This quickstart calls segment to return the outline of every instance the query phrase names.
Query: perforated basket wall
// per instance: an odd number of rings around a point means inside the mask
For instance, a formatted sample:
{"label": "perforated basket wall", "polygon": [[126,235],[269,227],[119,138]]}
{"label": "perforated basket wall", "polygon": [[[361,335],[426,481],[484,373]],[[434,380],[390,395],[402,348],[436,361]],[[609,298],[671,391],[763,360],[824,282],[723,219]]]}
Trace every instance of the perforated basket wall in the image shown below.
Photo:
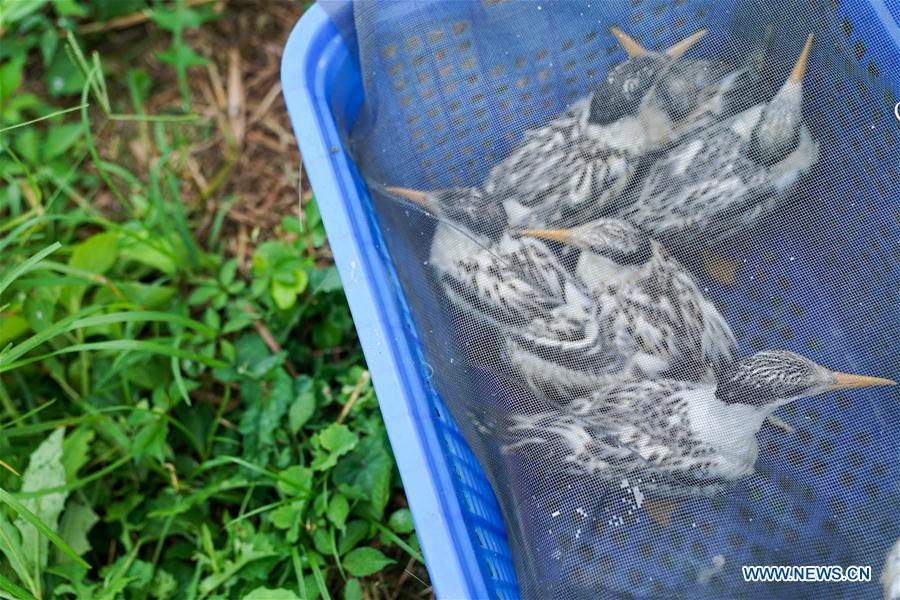
{"label": "perforated basket wall", "polygon": [[[648,48],[663,48],[703,26],[711,32],[693,53],[738,63],[770,24],[775,27],[776,72],[786,72],[808,31],[816,35],[804,88],[804,120],[821,146],[820,159],[795,196],[749,235],[733,241],[742,262],[734,285],[697,276],[735,331],[743,355],[767,348],[788,348],[847,371],[897,377],[898,348],[898,140],[900,121],[893,115],[900,91],[897,2],[739,0],[735,2],[633,0],[609,2],[482,2],[368,2],[355,5],[360,61],[366,100],[357,118],[355,102],[331,103],[354,164],[349,171],[360,186],[359,172],[382,183],[423,189],[478,184],[524,134],[590,92],[625,55],[608,30],[616,24]],[[756,473],[737,482],[724,495],[688,501],[668,528],[631,516],[627,496],[595,497],[568,479],[499,452],[496,439],[479,434],[516,393],[489,373],[473,367],[472,354],[485,346],[475,327],[460,334],[459,321],[433,284],[427,257],[435,222],[412,209],[376,198],[368,216],[388,250],[409,317],[410,337],[401,342],[422,353],[419,376],[434,395],[422,401],[443,445],[435,460],[450,464],[469,540],[476,550],[481,580],[491,597],[775,597],[780,598],[879,597],[878,577],[888,548],[900,537],[900,405],[894,392],[837,393],[793,403],[777,413],[795,428],[793,434],[763,427]],[[872,583],[745,584],[740,565],[871,565]],[[430,568],[440,572],[440,558],[431,553]],[[341,77],[361,76],[348,67]]]}

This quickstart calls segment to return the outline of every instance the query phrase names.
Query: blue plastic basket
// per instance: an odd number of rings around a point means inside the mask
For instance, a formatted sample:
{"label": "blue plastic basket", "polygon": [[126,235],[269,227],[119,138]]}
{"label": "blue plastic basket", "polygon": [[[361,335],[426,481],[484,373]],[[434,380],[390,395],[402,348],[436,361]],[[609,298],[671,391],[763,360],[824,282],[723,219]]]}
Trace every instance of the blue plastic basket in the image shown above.
{"label": "blue plastic basket", "polygon": [[[362,180],[343,143],[363,101],[361,77],[344,40],[320,6],[313,6],[295,27],[286,46],[282,66],[283,90],[308,175],[314,190],[376,390],[434,587],[441,598],[518,598],[515,575],[500,512],[487,480],[422,368],[422,346]],[[726,316],[735,327],[745,353],[766,347],[790,347],[814,356],[824,348],[839,348],[827,356],[845,369],[890,376],[897,373],[897,261],[896,248],[900,219],[891,204],[900,189],[897,162],[899,122],[893,116],[898,90],[900,40],[898,0],[825,0],[803,10],[818,13],[816,53],[826,68],[808,77],[807,94],[831,120],[810,124],[822,143],[846,149],[826,155],[818,167],[835,181],[829,237],[813,240],[822,227],[810,212],[796,227],[809,235],[785,235],[774,227],[764,233],[744,269],[756,275],[729,290],[712,286],[713,297],[728,299]],[[795,475],[775,474],[779,487],[760,489],[756,502],[780,506],[778,516],[748,537],[734,527],[754,514],[754,505],[728,504],[719,521],[734,526],[672,533],[672,543],[686,548],[731,547],[737,561],[755,565],[769,527],[802,544],[805,531],[821,527],[843,529],[834,522],[849,510],[855,515],[853,536],[869,528],[884,531],[885,538],[900,536],[897,520],[872,509],[872,502],[898,502],[894,482],[900,480],[899,447],[883,440],[898,431],[887,423],[900,422],[898,406],[875,406],[863,395],[819,408],[792,408],[792,415],[808,424],[787,442],[762,435],[760,452],[778,456],[798,471]],[[737,14],[732,2],[625,0],[604,7],[611,25],[619,22],[646,45],[659,47],[696,28],[722,29],[743,18],[748,30],[763,30],[752,10]],[[558,110],[576,90],[583,94],[610,63],[623,59],[614,45],[599,55],[581,55],[577,45],[560,53],[561,58],[593,64],[594,75],[577,80],[559,77],[549,106],[527,112],[535,117]],[[431,175],[421,166],[423,186],[478,180],[491,157],[455,159],[444,174]],[[831,273],[836,267],[845,269],[852,276],[829,280],[828,300],[817,296],[816,273]],[[840,560],[846,548],[812,549],[803,557],[823,563]],[[633,592],[637,597],[654,593],[653,579],[666,580],[663,572],[635,578]],[[638,556],[642,551],[637,538],[614,550],[618,557]],[[823,472],[814,458],[817,452],[829,455],[832,464]],[[873,438],[888,444],[872,456],[864,456]],[[870,421],[860,420],[861,405],[878,415]],[[852,535],[834,533],[834,540],[854,539]],[[440,149],[434,145],[423,154],[438,156]],[[822,332],[823,316],[835,326]],[[854,558],[871,551],[856,548]],[[827,493],[816,497],[816,486]]]}

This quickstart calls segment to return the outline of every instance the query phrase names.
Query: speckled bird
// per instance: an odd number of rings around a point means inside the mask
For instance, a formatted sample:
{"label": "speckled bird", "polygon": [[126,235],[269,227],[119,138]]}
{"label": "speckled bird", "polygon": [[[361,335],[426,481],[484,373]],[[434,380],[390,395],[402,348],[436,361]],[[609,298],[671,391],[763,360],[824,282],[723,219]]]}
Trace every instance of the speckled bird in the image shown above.
{"label": "speckled bird", "polygon": [[539,319],[546,319],[551,313],[567,303],[573,303],[586,315],[591,301],[573,285],[563,265],[546,244],[539,240],[512,237],[505,229],[506,216],[503,205],[470,188],[451,188],[428,192],[396,187],[386,187],[385,192],[413,202],[435,216],[437,224],[432,240],[428,261],[448,301],[463,311],[469,318],[469,325],[488,323],[500,329],[526,329]]}
{"label": "speckled bird", "polygon": [[[609,383],[677,373],[684,378],[710,379],[715,371],[733,360],[735,339],[726,322],[692,279],[664,249],[631,224],[606,218],[569,231],[529,230],[499,233],[486,206],[498,206],[487,198],[443,191],[430,193],[392,187],[387,192],[416,202],[440,217],[428,260],[448,300],[465,314],[464,328],[487,322],[501,330],[513,375],[542,397],[566,404],[572,397]],[[579,266],[573,275],[541,238],[567,243],[582,248]]]}
{"label": "speckled bird", "polygon": [[[622,191],[632,179],[640,157],[646,152],[670,141],[675,124],[667,111],[671,104],[663,93],[668,87],[654,84],[666,81],[665,71],[706,33],[701,30],[662,53],[642,51],[611,70],[608,78],[591,95],[576,102],[561,114],[537,129],[526,131],[523,138],[504,160],[492,168],[482,187],[488,195],[506,201],[511,224],[536,225],[565,220],[575,213],[599,210]],[[698,91],[693,97],[695,104],[703,99]],[[621,41],[624,34],[615,30]]]}
{"label": "speckled bird", "polygon": [[768,68],[771,53],[772,29],[768,30],[761,44],[739,68],[722,61],[683,58],[683,54],[706,34],[701,30],[663,52],[648,51],[616,27],[611,31],[629,55],[628,59],[610,69],[604,82],[588,97],[577,102],[562,114],[539,128],[528,131],[507,158],[493,168],[483,186],[489,194],[506,199],[512,224],[570,226],[585,222],[602,214],[630,183],[647,157],[755,104],[769,91]]}
{"label": "speckled bird", "polygon": [[644,178],[618,202],[611,215],[638,223],[652,235],[671,248],[700,249],[747,229],[776,208],[802,174],[809,170],[818,160],[819,146],[801,119],[802,85],[813,37],[811,33],[786,82],[769,102],[756,105],[731,118],[700,132],[672,148],[648,167]]}
{"label": "speckled bird", "polygon": [[628,59],[611,68],[606,77],[609,89],[605,96],[599,94],[592,96],[592,109],[600,113],[604,104],[614,107],[623,103],[634,102],[634,95],[647,92],[660,74],[665,74],[657,83],[658,93],[657,103],[665,106],[670,118],[679,124],[671,137],[675,139],[707,126],[716,120],[737,113],[770,97],[769,65],[774,35],[772,27],[768,27],[761,43],[751,52],[747,60],[739,67],[724,61],[699,58],[681,58],[685,46],[690,47],[694,42],[693,36],[662,53],[648,50],[614,26],[611,31],[628,55]]}
{"label": "speckled bird", "polygon": [[657,497],[674,498],[711,495],[744,476],[753,473],[759,450],[756,435],[765,419],[780,407],[802,398],[836,390],[895,384],[891,380],[832,371],[800,355],[785,350],[766,350],[740,360],[722,375],[719,384],[664,380],[649,380],[612,386],[598,390],[563,410],[551,406],[543,413],[512,415],[505,452],[514,453],[537,448],[545,464],[559,460],[559,468],[580,474],[595,475],[616,484],[626,477]]}
{"label": "speckled bird", "polygon": [[[711,382],[717,373],[734,361],[736,341],[730,326],[691,275],[661,244],[627,221],[612,219],[599,219],[571,229],[521,229],[521,235],[555,241],[580,250],[574,266],[574,275],[599,309],[600,329],[617,342],[616,346],[629,352],[639,369],[635,376],[664,376]],[[580,368],[589,371],[588,364]]]}

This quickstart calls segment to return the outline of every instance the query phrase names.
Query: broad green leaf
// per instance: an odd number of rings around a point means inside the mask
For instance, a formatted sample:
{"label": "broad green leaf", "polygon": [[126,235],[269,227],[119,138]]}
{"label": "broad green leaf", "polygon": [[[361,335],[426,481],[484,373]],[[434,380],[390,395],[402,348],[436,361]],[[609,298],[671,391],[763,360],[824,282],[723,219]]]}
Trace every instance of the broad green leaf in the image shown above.
{"label": "broad green leaf", "polygon": [[29,127],[21,130],[13,138],[12,146],[15,151],[24,161],[33,165],[39,164],[40,160],[40,151],[42,144],[37,128]]}
{"label": "broad green leaf", "polygon": [[371,435],[365,437],[353,451],[338,463],[333,473],[333,480],[338,486],[339,490],[349,498],[368,501],[374,514],[379,519],[389,502],[394,465],[393,457],[390,452],[387,440],[384,436]]}
{"label": "broad green leaf", "polygon": [[158,237],[152,244],[148,241],[140,241],[132,239],[124,240],[120,252],[121,259],[142,263],[168,275],[174,275],[178,269],[178,265],[182,257],[180,252],[176,249],[172,242]]}
{"label": "broad green leaf", "polygon": [[312,536],[315,549],[320,553],[327,556],[331,555],[336,551],[335,543],[328,529],[322,528],[314,530]]}
{"label": "broad green leaf", "polygon": [[270,289],[273,300],[278,308],[282,310],[287,310],[291,308],[296,304],[297,294],[293,286],[287,285],[273,280]]}
{"label": "broad green leaf", "polygon": [[[93,527],[99,520],[98,516],[88,504],[83,503],[79,500],[74,500],[69,502],[62,516],[59,528],[60,535],[74,551],[81,555],[87,553],[91,548],[87,535]],[[64,562],[67,557],[57,549],[56,556],[56,562]]]}
{"label": "broad green leaf", "polygon": [[342,290],[342,284],[336,268],[333,266],[323,270],[317,270],[310,273],[310,279],[309,286],[312,291],[318,294],[334,292]]}
{"label": "broad green leaf", "polygon": [[70,266],[93,273],[102,274],[109,270],[115,262],[117,258],[120,234],[116,232],[102,232],[94,235],[75,246],[69,261]]}
{"label": "broad green leaf", "polygon": [[186,28],[195,28],[214,17],[210,14],[199,9],[194,9],[176,5],[173,9],[157,8],[150,12],[151,19],[162,28],[170,31],[174,31]]}
{"label": "broad green leaf", "polygon": [[397,562],[385,556],[381,551],[374,548],[368,547],[362,547],[352,551],[345,556],[342,562],[346,571],[352,575],[358,577],[364,577],[372,575],[378,572],[387,566]]}
{"label": "broad green leaf", "polygon": [[51,97],[56,97],[74,94],[81,91],[85,83],[85,78],[80,68],[73,64],[67,52],[57,52],[44,75],[48,91]]}
{"label": "broad green leaf", "polygon": [[295,434],[305,425],[312,416],[316,407],[316,397],[312,379],[304,374],[296,378],[294,382],[294,388],[296,397],[289,409],[289,423],[291,432]]}
{"label": "broad green leaf", "polygon": [[0,14],[2,14],[3,24],[4,28],[8,28],[25,17],[41,9],[49,0],[0,0]]}
{"label": "broad green leaf", "polygon": [[19,315],[0,312],[0,348],[6,347],[7,343],[16,339],[29,329],[29,324],[26,319]]}
{"label": "broad green leaf", "polygon": [[414,525],[410,511],[406,508],[395,510],[390,516],[388,522],[389,527],[394,531],[402,534],[411,533],[414,529]]}
{"label": "broad green leaf", "polygon": [[311,465],[314,470],[326,470],[334,467],[339,457],[351,451],[358,443],[358,437],[345,424],[331,424],[315,436],[321,448],[328,452],[321,452],[316,456]]}
{"label": "broad green leaf", "polygon": [[265,376],[283,363],[286,357],[284,353],[273,354],[258,335],[244,335],[236,341],[237,367],[251,376],[257,378]]}
{"label": "broad green leaf", "polygon": [[189,296],[187,301],[189,305],[193,306],[209,302],[212,298],[220,293],[218,287],[212,284],[195,287]]}
{"label": "broad green leaf", "polygon": [[[26,55],[22,54],[5,61],[0,65],[0,101],[5,101],[12,98],[21,84],[23,77]],[[4,0],[4,2],[0,2],[0,12],[2,12],[4,3],[9,4],[11,0]]]}
{"label": "broad green leaf", "polygon": [[272,589],[265,587],[259,587],[254,589],[244,596],[243,595],[243,600],[300,600],[300,597],[296,595],[293,591],[283,588],[278,588]]}
{"label": "broad green leaf", "polygon": [[[90,565],[85,561],[60,538],[56,532],[51,529],[33,513],[26,508],[23,503],[18,500],[6,491],[0,487],[0,503],[8,506],[20,516],[30,523],[52,543],[85,569],[91,569]],[[10,557],[9,549],[2,544],[2,539],[12,539],[19,534],[0,514],[0,528],[5,528],[5,535],[0,538],[0,549]],[[16,544],[17,553],[21,551],[21,544]]]}
{"label": "broad green leaf", "polygon": [[272,510],[269,516],[274,526],[280,529],[289,530],[302,519],[303,509],[303,503],[299,501],[286,505],[280,506]]}
{"label": "broad green leaf", "polygon": [[282,369],[278,369],[271,381],[244,381],[241,386],[242,395],[250,404],[241,417],[238,428],[244,439],[244,458],[256,464],[266,464],[275,446],[275,432],[278,428],[293,399],[292,378]]}
{"label": "broad green leaf", "polygon": [[342,494],[333,494],[329,501],[326,514],[329,520],[339,529],[344,529],[350,509],[347,499]]}
{"label": "broad green leaf", "polygon": [[65,470],[67,481],[72,481],[76,479],[78,472],[88,461],[90,457],[90,448],[95,435],[94,429],[90,426],[82,425],[72,430],[66,437],[63,443],[63,452],[62,463]]}
{"label": "broad green leaf", "polygon": [[338,549],[341,555],[345,554],[354,548],[369,535],[370,528],[369,524],[362,520],[353,520],[348,523],[343,533],[339,536]]}
{"label": "broad green leaf", "polygon": [[281,493],[288,497],[297,496],[305,496],[309,494],[312,486],[313,472],[309,469],[298,465],[294,465],[286,469],[281,472],[278,480],[277,487]]}
{"label": "broad green leaf", "polygon": [[25,315],[29,325],[33,331],[39,332],[45,329],[51,325],[53,321],[55,302],[54,300],[45,296],[39,296],[30,299],[25,303],[24,308]]}
{"label": "broad green leaf", "polygon": [[150,596],[160,600],[164,600],[174,598],[178,583],[174,577],[164,569],[157,569],[150,587]]}
{"label": "broad green leaf", "polygon": [[281,552],[276,550],[268,536],[258,533],[252,536],[250,540],[234,539],[234,558],[226,561],[222,566],[220,571],[205,578],[200,582],[199,589],[202,595],[207,595],[231,579],[240,571],[252,562],[274,556],[280,556]]}
{"label": "broad green leaf", "polygon": [[[31,455],[28,466],[23,475],[21,493],[34,492],[66,485],[65,469],[61,461],[65,431],[60,428],[49,435]],[[20,514],[15,523],[20,532],[24,556],[29,557],[32,565],[42,569],[47,566],[48,554],[48,541],[29,520]],[[63,492],[57,492],[23,500],[22,504],[52,531],[58,532],[59,517],[63,510],[67,494]]]}
{"label": "broad green leaf", "polygon": [[343,594],[344,600],[362,600],[364,598],[361,585],[358,579],[353,578],[347,581],[344,587]]}
{"label": "broad green leaf", "polygon": [[156,58],[165,63],[178,67],[185,67],[204,66],[210,63],[208,59],[192,51],[187,45],[182,44],[170,49],[156,53]]}
{"label": "broad green leaf", "polygon": [[42,161],[48,162],[68,151],[78,139],[82,137],[84,131],[81,123],[75,124],[67,124],[51,127],[48,131],[47,136],[42,149]]}
{"label": "broad green leaf", "polygon": [[[157,284],[148,284],[137,282],[116,282],[116,289],[124,299],[135,305],[150,309],[162,308],[176,295],[177,291],[175,287]],[[109,287],[102,287],[94,294],[93,301],[98,304],[109,304],[120,300],[113,293]]]}
{"label": "broad green leaf", "polygon": [[84,17],[89,15],[86,9],[78,4],[75,0],[53,0],[54,9],[60,16],[67,17],[69,16]]}

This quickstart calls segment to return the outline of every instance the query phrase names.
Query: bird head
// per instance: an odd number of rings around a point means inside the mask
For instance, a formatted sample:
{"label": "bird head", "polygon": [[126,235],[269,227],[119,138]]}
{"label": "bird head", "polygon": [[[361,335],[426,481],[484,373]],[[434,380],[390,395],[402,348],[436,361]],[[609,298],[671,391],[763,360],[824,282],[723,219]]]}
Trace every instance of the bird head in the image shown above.
{"label": "bird head", "polygon": [[[661,52],[647,50],[617,27],[612,27],[611,31],[628,55],[628,59],[610,69],[603,84],[593,92],[587,121],[589,125],[601,128],[596,137],[626,152],[630,150],[639,155],[643,150],[640,132],[642,128],[652,129],[652,122],[649,126],[644,121],[657,115],[644,109],[645,99],[662,72],[694,45],[706,34],[706,30],[699,31]],[[655,142],[651,135],[650,142]]]}
{"label": "bird head", "polygon": [[449,222],[473,233],[490,237],[495,237],[507,223],[507,217],[502,203],[486,196],[478,188],[446,188],[430,191],[423,191],[397,187],[386,187],[386,192],[410,201],[441,219]]}
{"label": "bird head", "polygon": [[781,161],[793,152],[799,142],[802,117],[801,111],[802,97],[802,81],[807,69],[807,64],[814,34],[810,34],[787,80],[772,99],[764,107],[751,135],[749,152],[752,159],[766,166],[771,166]]}
{"label": "bird head", "polygon": [[781,406],[800,398],[820,394],[827,391],[889,385],[895,384],[892,380],[832,371],[803,356],[786,350],[765,350],[752,355],[737,362],[720,375],[716,393],[717,398],[727,404],[745,404],[772,411]]}
{"label": "bird head", "polygon": [[616,219],[600,219],[569,229],[528,229],[518,230],[519,234],[558,242],[606,257],[621,265],[637,265],[645,263],[651,257],[652,251],[651,239],[647,234],[627,221]]}

